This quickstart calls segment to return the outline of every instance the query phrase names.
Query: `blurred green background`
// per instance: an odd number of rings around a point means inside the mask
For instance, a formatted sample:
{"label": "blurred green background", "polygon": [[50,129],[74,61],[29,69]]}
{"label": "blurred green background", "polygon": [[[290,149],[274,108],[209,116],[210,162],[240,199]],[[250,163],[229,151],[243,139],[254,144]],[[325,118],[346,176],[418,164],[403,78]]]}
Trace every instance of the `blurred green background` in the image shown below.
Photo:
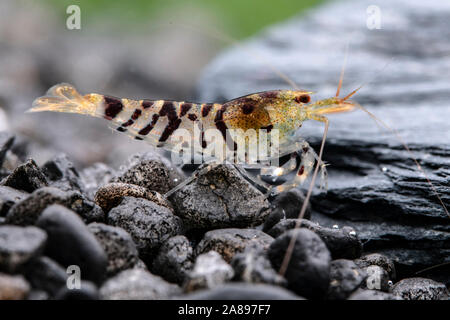
{"label": "blurred green background", "polygon": [[195,25],[204,23],[199,17],[206,17],[215,20],[215,24],[229,34],[238,39],[252,35],[262,28],[273,23],[284,20],[310,7],[322,2],[324,0],[281,0],[273,1],[251,0],[143,0],[122,1],[101,0],[44,0],[61,12],[61,18],[65,17],[64,13],[68,5],[75,4],[81,6],[84,23],[90,24],[100,22],[105,24],[105,20],[110,20],[112,27],[138,28],[142,25],[154,21],[161,21],[162,17],[167,17],[169,12],[181,12],[175,19],[169,19],[166,23],[176,22],[191,23]]}

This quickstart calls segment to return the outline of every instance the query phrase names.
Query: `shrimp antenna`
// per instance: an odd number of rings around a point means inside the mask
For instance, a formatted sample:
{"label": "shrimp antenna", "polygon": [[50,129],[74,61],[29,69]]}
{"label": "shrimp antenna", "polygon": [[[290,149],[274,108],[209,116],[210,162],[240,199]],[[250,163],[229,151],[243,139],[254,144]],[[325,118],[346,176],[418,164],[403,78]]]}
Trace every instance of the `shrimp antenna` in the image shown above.
{"label": "shrimp antenna", "polygon": [[335,97],[339,97],[340,91],[342,86],[344,74],[347,62],[348,55],[349,49],[349,42],[347,42],[345,53],[345,56],[343,65],[341,71],[338,85]]}

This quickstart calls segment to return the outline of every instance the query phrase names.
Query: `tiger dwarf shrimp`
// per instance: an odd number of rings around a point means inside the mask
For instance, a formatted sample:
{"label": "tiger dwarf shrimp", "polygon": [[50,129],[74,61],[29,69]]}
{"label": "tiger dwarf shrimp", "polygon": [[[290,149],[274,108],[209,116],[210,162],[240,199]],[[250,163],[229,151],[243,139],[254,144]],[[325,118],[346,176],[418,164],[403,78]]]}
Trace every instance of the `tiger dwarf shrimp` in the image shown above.
{"label": "tiger dwarf shrimp", "polygon": [[[243,136],[250,130],[255,130],[257,140],[266,139],[276,132],[278,141],[278,149],[275,155],[257,163],[250,163],[247,155],[239,160],[239,171],[252,181],[266,188],[269,194],[276,194],[301,185],[311,172],[315,162],[320,163],[322,185],[326,185],[326,170],[321,158],[321,154],[317,155],[305,140],[295,134],[305,120],[316,120],[325,123],[324,142],[328,125],[328,121],[324,114],[349,111],[355,108],[355,104],[348,100],[349,96],[343,99],[337,97],[311,102],[311,92],[300,90],[281,90],[267,91],[248,95],[222,103],[194,103],[181,101],[159,100],[145,100],[121,99],[105,95],[93,93],[80,95],[73,86],[63,83],[50,88],[45,96],[36,99],[30,112],[50,111],[82,114],[106,119],[117,131],[122,132],[138,140],[143,140],[154,146],[163,148],[172,152],[186,151],[186,148],[191,148],[191,142],[201,146],[194,150],[200,150],[204,163],[216,160],[215,145],[224,145],[227,151],[238,152],[236,140],[242,138],[249,145],[248,136]],[[272,167],[267,160],[280,157],[291,154],[290,159],[283,166]],[[293,178],[275,186],[266,182],[294,173]],[[180,146],[179,134],[182,130],[193,141],[183,141],[184,150]],[[243,169],[260,169],[260,174],[255,176],[248,174]],[[194,178],[196,174],[166,194],[168,196]],[[214,141],[207,139],[207,133],[215,130]],[[266,132],[267,136],[262,136],[259,132]]]}

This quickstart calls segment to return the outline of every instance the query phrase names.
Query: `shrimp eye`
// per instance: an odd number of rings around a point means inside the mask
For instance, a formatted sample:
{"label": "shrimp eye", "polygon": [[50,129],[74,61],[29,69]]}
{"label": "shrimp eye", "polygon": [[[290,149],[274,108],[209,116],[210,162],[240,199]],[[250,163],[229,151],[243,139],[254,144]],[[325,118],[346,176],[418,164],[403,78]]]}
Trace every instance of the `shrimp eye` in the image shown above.
{"label": "shrimp eye", "polygon": [[311,98],[309,95],[305,94],[303,95],[297,96],[295,99],[296,102],[299,103],[306,103],[310,102]]}

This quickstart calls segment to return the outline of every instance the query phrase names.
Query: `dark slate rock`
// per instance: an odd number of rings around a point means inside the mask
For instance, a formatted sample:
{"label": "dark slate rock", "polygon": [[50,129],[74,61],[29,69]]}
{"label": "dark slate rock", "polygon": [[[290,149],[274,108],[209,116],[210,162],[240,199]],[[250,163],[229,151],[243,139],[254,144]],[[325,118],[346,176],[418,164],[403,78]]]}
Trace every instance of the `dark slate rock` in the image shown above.
{"label": "dark slate rock", "polygon": [[430,279],[422,278],[416,277],[418,278],[410,278],[404,279],[398,282],[394,285],[392,289],[392,293],[406,300],[447,300],[449,297],[449,292],[445,285],[442,283],[437,282]]}
{"label": "dark slate rock", "polygon": [[291,258],[288,266],[284,275],[288,282],[288,288],[300,295],[306,298],[323,298],[327,292],[330,279],[330,268],[331,256],[324,242],[313,232],[304,228],[294,230],[289,230],[275,239],[270,246],[268,252],[268,256],[273,266],[276,270],[280,270],[281,265],[292,237],[295,237],[295,242]]}
{"label": "dark slate rock", "polygon": [[22,300],[26,298],[30,291],[30,286],[28,282],[20,275],[11,275],[0,273],[0,300]]}
{"label": "dark slate rock", "polygon": [[[299,189],[294,188],[280,194],[273,200],[272,205],[273,207],[282,209],[285,216],[285,218],[290,218],[294,219],[298,218],[305,196]],[[310,219],[310,210],[307,210],[304,217],[306,219]]]}
{"label": "dark slate rock", "polygon": [[18,167],[7,177],[2,181],[3,186],[8,186],[18,190],[22,190],[28,192],[32,192],[40,188],[45,187],[49,184],[46,177],[41,170],[31,158],[25,163]]}
{"label": "dark slate rock", "polygon": [[7,152],[12,146],[14,142],[15,138],[15,137],[12,133],[2,131],[1,133],[0,131],[0,169],[2,166]]}
{"label": "dark slate rock", "polygon": [[331,262],[330,273],[330,285],[328,289],[327,299],[332,300],[343,300],[348,298],[352,293],[358,289],[367,277],[367,273],[363,270],[358,267],[353,261],[349,260],[342,259],[338,259]]}
{"label": "dark slate rock", "polygon": [[160,194],[158,192],[149,190],[143,187],[131,184],[119,183],[109,183],[99,188],[95,194],[94,200],[105,212],[109,212],[112,208],[120,204],[123,198],[127,196],[129,197],[142,198],[152,201],[159,205],[172,209],[171,204]]}
{"label": "dark slate rock", "polygon": [[232,228],[228,229],[218,229],[207,232],[195,249],[196,255],[213,250],[221,254],[225,261],[230,262],[236,253],[243,252],[247,246],[255,246],[260,248],[266,250],[273,241],[272,237],[259,230],[253,229],[237,229]]}
{"label": "dark slate rock", "polygon": [[231,262],[233,268],[235,273],[235,277],[234,280],[251,283],[261,283],[284,286],[287,286],[287,281],[274,270],[269,259],[268,258],[265,251],[260,248],[249,246],[243,252],[235,254]]}
{"label": "dark slate rock", "polygon": [[133,155],[125,166],[121,167],[120,171],[112,182],[119,182],[138,185],[143,187],[149,190],[156,191],[161,194],[164,194],[177,185],[182,179],[179,173],[165,161],[154,153],[148,153]]}
{"label": "dark slate rock", "polygon": [[72,265],[77,265],[81,271],[81,278],[97,282],[101,282],[105,276],[108,261],[104,250],[95,237],[89,230],[78,215],[74,212],[60,205],[51,205],[43,211],[36,224],[48,233],[48,243],[46,247],[46,255],[58,262],[65,267]]}
{"label": "dark slate rock", "polygon": [[[219,55],[205,70],[198,87],[200,101],[224,101],[255,92],[289,87],[267,67],[267,63],[291,77],[299,86],[318,93],[313,100],[334,96],[348,41],[350,39],[349,59],[341,93],[347,94],[362,83],[372,80],[352,98],[398,131],[416,157],[448,207],[450,207],[450,151],[448,123],[450,116],[450,94],[447,77],[443,77],[442,70],[447,70],[450,63],[449,26],[449,3],[437,0],[424,1],[397,1],[381,0],[376,3],[382,10],[381,30],[366,28],[366,9],[374,3],[370,0],[330,2],[317,9],[270,28],[256,37]],[[330,227],[335,224],[353,226],[368,251],[384,253],[396,262],[397,270],[401,277],[444,262],[450,262],[450,221],[428,185],[395,135],[381,131],[367,114],[359,110],[351,113],[330,116],[330,128],[323,158],[328,162],[329,184],[328,193],[318,192],[312,197],[313,220]],[[323,131],[323,125],[310,121],[302,126],[300,132],[317,151]],[[372,76],[393,58],[394,62],[374,80]],[[259,52],[263,59],[255,59],[249,52]],[[340,16],[346,19],[335,19]]]}
{"label": "dark slate rock", "polygon": [[133,239],[140,253],[145,257],[153,255],[163,242],[171,237],[182,233],[183,227],[181,219],[173,214],[171,210],[148,200],[140,198],[128,197],[124,197],[120,205],[112,209],[109,213],[107,218],[108,224],[120,227],[127,231]]}
{"label": "dark slate rock", "polygon": [[89,199],[93,200],[96,192],[100,187],[110,182],[110,180],[115,176],[114,170],[105,164],[103,163],[96,163],[91,166],[83,169],[80,173],[81,178],[85,187],[85,193]]}
{"label": "dark slate rock", "polygon": [[88,225],[88,229],[93,233],[104,250],[108,258],[107,275],[111,276],[121,271],[135,266],[139,258],[137,248],[130,235],[130,234],[121,228],[110,226],[100,223],[92,223]]}
{"label": "dark slate rock", "polygon": [[27,264],[26,269],[24,273],[26,278],[32,286],[34,290],[35,289],[43,290],[54,297],[61,288],[66,286],[66,282],[68,277],[66,270],[53,260],[47,257],[43,256],[33,260]]}
{"label": "dark slate rock", "polygon": [[359,289],[353,293],[348,299],[349,300],[402,300],[401,298],[390,293],[388,293],[376,290],[371,290]]}
{"label": "dark slate rock", "polygon": [[[300,227],[309,229],[321,237],[329,249],[333,259],[353,259],[359,257],[362,252],[362,243],[353,229],[348,227],[338,228],[329,228],[323,227],[304,218],[301,222]],[[293,229],[296,225],[298,219],[284,219],[271,228],[267,233],[274,237],[279,236],[287,230]]]}
{"label": "dark slate rock", "polygon": [[180,288],[177,286],[167,282],[161,278],[141,269],[130,269],[121,272],[115,276],[107,280],[100,289],[101,298],[107,300],[156,300],[167,299],[172,296],[180,293]]}
{"label": "dark slate rock", "polygon": [[234,274],[233,268],[228,263],[224,261],[221,255],[215,251],[211,250],[211,251],[199,255],[196,259],[193,269],[189,272],[186,280],[184,284],[184,291],[189,292],[201,289],[209,289],[220,286],[229,281],[233,278]]}
{"label": "dark slate rock", "polygon": [[194,300],[304,300],[292,292],[280,287],[266,284],[231,283],[229,283],[217,288],[210,290],[203,290],[179,297],[183,299]]}
{"label": "dark slate rock", "polygon": [[153,261],[152,266],[152,271],[161,276],[168,281],[182,284],[184,281],[188,273],[193,268],[193,249],[188,239],[184,235],[179,235],[166,240],[159,250],[157,255]]}
{"label": "dark slate rock", "polygon": [[72,163],[65,154],[61,154],[48,161],[42,166],[42,170],[48,179],[51,186],[60,189],[64,191],[70,191],[75,190],[84,193],[84,186],[79,174],[77,170]]}
{"label": "dark slate rock", "polygon": [[4,186],[0,186],[0,216],[6,216],[6,215],[11,207],[16,203],[28,196],[28,194],[19,190],[14,189],[10,187]]}
{"label": "dark slate rock", "polygon": [[45,246],[47,239],[46,233],[41,229],[34,227],[22,227],[6,225],[2,225],[0,228],[0,270],[12,273],[19,271],[24,264],[41,254]]}
{"label": "dark slate rock", "polygon": [[174,193],[169,199],[173,203],[176,213],[189,225],[193,227],[211,229],[215,228],[236,227],[244,227],[255,226],[264,222],[265,217],[269,214],[269,203],[264,194],[251,185],[239,172],[233,165],[214,165],[212,168],[202,166],[195,179]]}
{"label": "dark slate rock", "polygon": [[104,218],[104,214],[102,210],[92,202],[84,198],[80,193],[75,191],[65,192],[53,187],[46,187],[37,190],[21,201],[12,206],[7,215],[7,223],[21,225],[25,225],[34,224],[44,209],[51,204],[59,204],[65,206],[80,215],[84,219],[89,222],[94,221],[102,221]]}
{"label": "dark slate rock", "polygon": [[61,288],[61,290],[56,294],[55,299],[58,300],[97,300],[100,298],[99,293],[97,286],[93,283],[89,281],[81,281],[79,289],[75,288],[74,289],[70,289],[66,287]]}
{"label": "dark slate rock", "polygon": [[396,273],[395,266],[392,260],[388,258],[388,257],[378,253],[372,253],[374,254],[369,254],[365,255],[358,259],[354,260],[355,263],[361,268],[366,268],[370,266],[375,265],[380,267],[384,269],[388,274],[389,278],[392,282],[396,280]]}

